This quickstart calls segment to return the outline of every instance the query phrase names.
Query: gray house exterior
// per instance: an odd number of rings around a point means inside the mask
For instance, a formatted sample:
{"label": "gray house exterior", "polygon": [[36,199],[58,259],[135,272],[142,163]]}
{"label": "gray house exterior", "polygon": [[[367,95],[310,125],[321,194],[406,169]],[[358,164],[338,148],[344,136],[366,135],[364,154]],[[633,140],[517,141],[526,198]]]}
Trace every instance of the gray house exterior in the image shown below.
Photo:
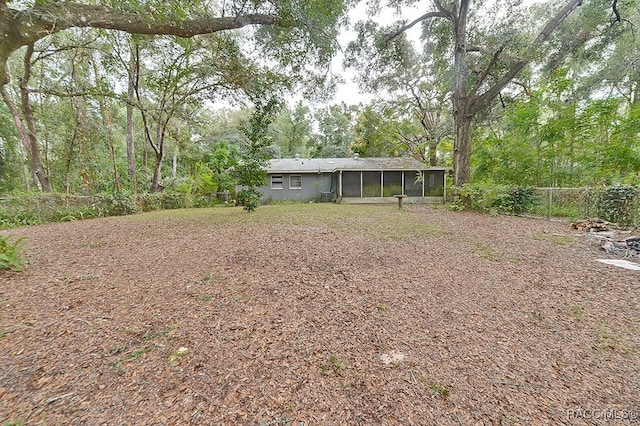
{"label": "gray house exterior", "polygon": [[267,170],[267,185],[259,188],[263,195],[262,202],[281,201],[287,200],[329,202],[334,200],[353,203],[397,202],[395,195],[406,195],[405,202],[412,203],[442,203],[446,194],[446,182],[445,175],[449,168],[431,168],[412,158],[366,158],[355,155],[350,158],[317,158],[305,159],[301,158],[277,159],[270,160]]}

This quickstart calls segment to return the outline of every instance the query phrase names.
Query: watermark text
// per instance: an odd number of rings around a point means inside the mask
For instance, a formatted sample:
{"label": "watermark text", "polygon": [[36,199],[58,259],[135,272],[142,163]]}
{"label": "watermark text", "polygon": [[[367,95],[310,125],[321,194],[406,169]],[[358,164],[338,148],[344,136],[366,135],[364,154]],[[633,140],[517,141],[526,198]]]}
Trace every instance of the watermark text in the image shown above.
{"label": "watermark text", "polygon": [[628,420],[632,422],[638,422],[640,419],[640,411],[628,409],[615,409],[611,408],[595,409],[587,409],[579,407],[581,408],[569,409],[567,411],[567,420],[587,419],[598,420]]}

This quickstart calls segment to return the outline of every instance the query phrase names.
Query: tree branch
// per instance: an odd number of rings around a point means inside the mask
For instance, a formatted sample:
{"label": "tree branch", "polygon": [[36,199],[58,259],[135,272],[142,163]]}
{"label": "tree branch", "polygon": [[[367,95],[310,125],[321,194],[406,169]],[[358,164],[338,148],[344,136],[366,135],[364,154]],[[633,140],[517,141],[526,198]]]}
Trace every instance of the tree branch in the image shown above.
{"label": "tree branch", "polygon": [[33,43],[49,35],[72,27],[117,30],[133,34],[170,35],[186,38],[240,28],[251,25],[269,25],[292,26],[296,25],[296,21],[283,19],[276,15],[255,13],[229,17],[213,17],[183,20],[163,19],[143,14],[135,14],[104,6],[83,4],[70,2],[37,2],[34,7],[24,10],[16,10],[7,6],[5,1],[0,1],[0,41],[0,85],[9,82],[9,75],[6,67],[8,59],[13,52],[22,47]]}
{"label": "tree branch", "polygon": [[479,77],[477,82],[469,94],[473,97],[477,92],[486,78],[489,76],[491,69],[498,61],[501,54],[507,45],[505,41],[494,54],[490,62],[482,73]]}
{"label": "tree branch", "polygon": [[613,0],[612,7],[612,9],[616,17],[616,22],[621,22],[621,15],[617,7],[618,0]]}
{"label": "tree branch", "polygon": [[[486,107],[492,100],[496,98],[502,89],[514,79],[516,75],[522,71],[531,61],[531,59],[523,59],[514,63],[508,71],[492,86],[480,96],[474,97],[469,106],[467,113],[474,114]],[[566,18],[578,7],[582,5],[582,0],[570,0],[566,5],[553,16],[546,24],[533,42],[533,46],[538,46],[548,40],[551,35]]]}
{"label": "tree branch", "polygon": [[129,33],[159,35],[172,35],[187,38],[202,34],[207,34],[227,30],[240,28],[250,25],[275,25],[283,22],[281,18],[275,15],[259,14],[249,14],[232,17],[219,17],[205,18],[181,21],[173,20],[162,20],[155,17],[123,12],[109,7],[89,5],[67,2],[56,2],[47,4],[22,12],[20,21],[21,25],[29,21],[36,28],[41,27],[39,32],[45,31],[49,34],[73,27],[97,28],[123,31]]}
{"label": "tree branch", "polygon": [[417,24],[421,22],[429,19],[438,17],[441,18],[447,18],[448,16],[441,12],[428,12],[413,21],[409,23],[404,25],[397,30],[390,34],[385,37],[385,42],[388,42],[411,28]]}
{"label": "tree branch", "polygon": [[532,97],[534,96],[529,89],[526,84],[516,80],[513,80],[512,83],[522,87],[526,95],[531,98]]}

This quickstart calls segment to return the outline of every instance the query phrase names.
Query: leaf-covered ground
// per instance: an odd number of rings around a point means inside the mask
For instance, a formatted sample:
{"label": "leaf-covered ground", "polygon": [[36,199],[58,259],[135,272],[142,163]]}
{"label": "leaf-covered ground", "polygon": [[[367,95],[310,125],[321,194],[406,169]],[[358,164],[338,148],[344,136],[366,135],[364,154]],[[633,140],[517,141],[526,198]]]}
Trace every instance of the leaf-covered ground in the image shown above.
{"label": "leaf-covered ground", "polygon": [[619,417],[611,424],[628,424],[640,417],[640,273],[594,262],[605,255],[571,232],[567,223],[453,212],[424,206],[410,206],[401,211],[392,206],[322,205],[265,206],[251,215],[235,208],[171,211],[16,229],[2,233],[27,237],[25,272],[0,272],[0,422],[22,424],[250,424],[261,425],[378,424],[463,425],[488,424],[610,424],[605,417]]}

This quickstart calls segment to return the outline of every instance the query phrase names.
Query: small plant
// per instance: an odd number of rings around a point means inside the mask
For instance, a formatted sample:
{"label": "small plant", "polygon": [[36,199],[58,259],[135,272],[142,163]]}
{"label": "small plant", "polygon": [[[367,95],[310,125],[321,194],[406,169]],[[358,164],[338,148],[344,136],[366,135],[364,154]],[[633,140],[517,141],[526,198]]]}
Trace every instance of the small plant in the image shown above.
{"label": "small plant", "polygon": [[136,359],[147,353],[151,351],[153,349],[150,347],[146,347],[139,349],[132,352],[126,355],[123,359],[123,361],[128,361]]}
{"label": "small plant", "polygon": [[19,238],[12,243],[9,236],[0,236],[0,270],[4,270],[7,269],[17,271],[21,271],[25,260],[19,255],[25,238]]}
{"label": "small plant", "polygon": [[580,320],[583,318],[584,314],[584,309],[578,305],[574,305],[570,310],[570,313],[572,317],[576,320]]}
{"label": "small plant", "polygon": [[430,386],[430,391],[433,396],[437,396],[442,398],[446,398],[449,397],[450,393],[449,389],[448,389],[442,385],[437,383],[431,383]]}
{"label": "small plant", "polygon": [[493,261],[497,261],[501,260],[502,256],[488,245],[476,241],[475,246],[475,251],[481,256],[486,259]]}
{"label": "small plant", "polygon": [[[110,365],[117,374],[124,374],[126,370],[125,370],[123,366],[125,363],[139,358],[152,350],[152,347],[145,347],[134,351],[127,354],[119,360]],[[114,355],[120,353],[125,348],[119,344],[109,351],[109,355]]]}
{"label": "small plant", "polygon": [[343,370],[344,366],[343,361],[338,358],[334,355],[331,355],[326,362],[321,365],[322,372],[325,374],[329,374],[332,371],[337,374]]}
{"label": "small plant", "polygon": [[378,312],[382,313],[386,313],[388,310],[388,306],[384,303],[382,303],[377,306],[377,308]]}
{"label": "small plant", "polygon": [[206,294],[202,294],[200,297],[202,301],[208,302],[212,301],[213,297],[212,295]]}
{"label": "small plant", "polygon": [[176,328],[172,326],[168,326],[163,330],[156,332],[152,330],[148,330],[143,337],[144,337],[145,340],[149,340],[153,339],[157,337],[165,337],[169,335],[169,334]]}
{"label": "small plant", "polygon": [[259,203],[262,193],[254,188],[250,188],[245,190],[241,190],[237,195],[238,201],[243,207],[244,210],[248,212],[252,212],[256,210],[259,205]]}

